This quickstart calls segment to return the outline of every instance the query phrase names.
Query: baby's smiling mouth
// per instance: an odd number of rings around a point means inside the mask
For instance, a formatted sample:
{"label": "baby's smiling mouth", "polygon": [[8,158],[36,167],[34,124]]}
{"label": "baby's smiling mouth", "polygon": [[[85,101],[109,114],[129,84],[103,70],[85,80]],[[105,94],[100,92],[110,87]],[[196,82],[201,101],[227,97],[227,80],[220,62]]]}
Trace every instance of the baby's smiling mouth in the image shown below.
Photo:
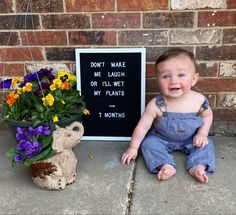
{"label": "baby's smiling mouth", "polygon": [[170,88],[171,91],[176,91],[180,89],[181,88]]}

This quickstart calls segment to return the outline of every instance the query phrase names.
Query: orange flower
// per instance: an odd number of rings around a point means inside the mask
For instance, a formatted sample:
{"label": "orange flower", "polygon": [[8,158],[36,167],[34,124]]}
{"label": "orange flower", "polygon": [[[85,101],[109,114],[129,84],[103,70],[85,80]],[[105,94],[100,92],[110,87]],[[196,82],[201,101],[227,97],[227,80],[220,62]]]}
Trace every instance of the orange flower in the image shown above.
{"label": "orange flower", "polygon": [[19,95],[14,93],[15,92],[11,92],[6,96],[7,102],[7,103],[9,106],[10,107],[15,103],[16,99],[20,98],[19,97]]}
{"label": "orange flower", "polygon": [[66,80],[65,82],[62,82],[61,90],[69,90],[69,84]]}
{"label": "orange flower", "polygon": [[25,91],[28,92],[30,92],[32,89],[32,83],[26,83],[25,87]]}

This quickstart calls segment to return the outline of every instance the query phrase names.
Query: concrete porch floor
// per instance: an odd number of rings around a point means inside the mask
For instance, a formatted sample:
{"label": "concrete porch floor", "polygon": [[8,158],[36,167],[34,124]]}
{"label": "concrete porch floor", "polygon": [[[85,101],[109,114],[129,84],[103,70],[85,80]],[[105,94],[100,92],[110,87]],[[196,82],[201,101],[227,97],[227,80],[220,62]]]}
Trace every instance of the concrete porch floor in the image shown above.
{"label": "concrete porch floor", "polygon": [[184,168],[185,156],[181,153],[175,152],[174,155],[177,165],[177,173],[174,177],[167,181],[161,182],[156,180],[155,175],[149,173],[145,165],[141,156],[134,162],[127,166],[120,163],[120,159],[122,152],[128,147],[128,142],[96,141],[83,141],[75,147],[75,154],[78,160],[77,171],[77,178],[74,184],[67,186],[63,191],[53,191],[40,189],[35,185],[31,179],[29,171],[27,167],[12,168],[9,161],[5,157],[5,152],[12,146],[16,144],[15,138],[9,129],[5,128],[1,128],[0,133],[0,191],[1,195],[0,200],[0,214],[92,214],[215,214],[236,214],[236,138],[232,137],[223,137],[217,136],[211,138],[214,140],[216,149],[217,167],[215,174],[209,176],[209,184],[200,184],[187,174]]}

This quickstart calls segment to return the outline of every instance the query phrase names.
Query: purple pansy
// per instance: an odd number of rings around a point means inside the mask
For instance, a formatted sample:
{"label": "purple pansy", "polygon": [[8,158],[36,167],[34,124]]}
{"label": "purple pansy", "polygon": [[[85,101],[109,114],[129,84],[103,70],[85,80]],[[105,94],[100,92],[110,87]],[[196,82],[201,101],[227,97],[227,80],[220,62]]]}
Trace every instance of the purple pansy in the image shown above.
{"label": "purple pansy", "polygon": [[0,84],[0,88],[3,89],[9,89],[10,88],[12,83],[12,79],[5,79],[7,80],[3,80]]}
{"label": "purple pansy", "polygon": [[50,126],[44,126],[43,129],[43,134],[46,136],[52,135],[51,134]]}
{"label": "purple pansy", "polygon": [[16,138],[18,141],[17,150],[16,154],[14,158],[15,162],[19,163],[20,162],[24,159],[24,156],[25,154],[27,158],[31,158],[40,153],[43,148],[43,144],[39,142],[40,138],[41,137],[45,137],[51,135],[50,126],[48,125],[42,125],[35,128],[31,127],[27,128],[29,129],[18,127],[17,126],[17,131]]}
{"label": "purple pansy", "polygon": [[19,141],[22,139],[26,139],[28,137],[28,133],[25,128],[17,127],[16,139]]}
{"label": "purple pansy", "polygon": [[23,155],[19,152],[17,152],[14,158],[14,160],[16,163],[20,163],[22,161],[23,157]]}
{"label": "purple pansy", "polygon": [[42,148],[42,144],[38,143],[40,142],[34,141],[33,143],[29,142],[26,144],[25,150],[25,154],[26,154],[28,158],[32,158],[33,157],[40,152]]}
{"label": "purple pansy", "polygon": [[24,150],[25,148],[26,142],[29,141],[25,139],[21,139],[18,144],[17,146],[17,150]]}

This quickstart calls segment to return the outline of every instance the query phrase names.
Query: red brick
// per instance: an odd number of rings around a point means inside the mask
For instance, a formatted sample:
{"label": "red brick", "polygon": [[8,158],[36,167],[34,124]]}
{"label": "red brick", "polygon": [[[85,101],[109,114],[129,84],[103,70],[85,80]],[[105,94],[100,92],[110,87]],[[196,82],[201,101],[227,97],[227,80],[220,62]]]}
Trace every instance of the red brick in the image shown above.
{"label": "red brick", "polygon": [[203,12],[199,12],[198,15],[198,27],[207,27],[224,26],[235,26],[236,24],[236,11],[205,11]]}
{"label": "red brick", "polygon": [[139,13],[100,13],[96,14],[92,14],[92,22],[93,28],[140,28],[140,20],[141,18]]}
{"label": "red brick", "polygon": [[133,11],[136,10],[153,10],[164,9],[168,9],[168,0],[160,0],[156,1],[150,0],[117,0],[118,10],[122,11],[123,10]]}
{"label": "red brick", "polygon": [[61,32],[63,31],[58,32],[54,31],[55,32],[49,31],[35,31],[33,32],[22,32],[21,35],[22,41],[22,45],[66,45],[67,43],[67,39],[66,32]]}
{"label": "red brick", "polygon": [[[54,61],[75,61],[75,48],[61,47],[57,48],[45,48],[47,60]],[[77,48],[79,48],[78,46]]]}
{"label": "red brick", "polygon": [[226,79],[228,78],[222,79],[213,79],[201,78],[197,83],[195,87],[193,88],[201,92],[235,92],[236,86],[236,79]]}
{"label": "red brick", "polygon": [[29,47],[27,48],[4,48],[0,49],[0,60],[4,62],[7,61],[31,61],[44,60],[42,52],[42,48]]}
{"label": "red brick", "polygon": [[155,62],[158,57],[165,51],[169,48],[165,46],[166,47],[147,47],[146,50],[146,57],[147,61],[154,62]]}
{"label": "red brick", "polygon": [[10,32],[0,32],[0,45],[7,46],[12,46],[19,45],[20,43],[18,32],[14,32],[12,31]]}
{"label": "red brick", "polygon": [[37,12],[41,13],[46,12],[63,12],[63,1],[61,0],[34,0],[29,2],[31,3],[26,3],[29,1],[21,0],[17,0],[16,3],[16,8],[17,12],[23,12],[32,13]]}
{"label": "red brick", "polygon": [[235,28],[233,29],[223,29],[223,42],[224,44],[229,43],[234,43],[235,45],[236,41],[236,30]]}
{"label": "red brick", "polygon": [[80,31],[78,32],[69,32],[69,43],[72,45],[78,45],[76,44],[85,45],[116,45],[116,32],[112,32],[96,31]]}
{"label": "red brick", "polygon": [[143,27],[146,28],[192,28],[194,23],[194,13],[192,12],[167,12],[165,13],[144,13],[143,18]]}
{"label": "red brick", "polygon": [[25,29],[36,29],[40,28],[39,17],[38,15],[4,15],[0,15],[0,29]]}
{"label": "red brick", "polygon": [[13,12],[12,9],[13,5],[12,0],[1,0],[0,3],[0,13],[9,13]]}
{"label": "red brick", "polygon": [[44,28],[49,29],[79,29],[90,28],[90,24],[89,17],[88,15],[78,14],[54,14],[52,15],[42,15],[42,23]]}
{"label": "red brick", "polygon": [[215,109],[213,108],[214,121],[215,120],[222,120],[231,121],[232,119],[236,119],[236,108],[228,108],[218,109],[220,108]]}
{"label": "red brick", "polygon": [[149,78],[155,78],[156,77],[155,64],[148,64],[150,63],[146,64],[146,77]]}
{"label": "red brick", "polygon": [[216,95],[211,93],[211,94],[206,93],[201,93],[208,99],[209,103],[209,106],[210,104],[211,108],[214,108],[215,107],[216,99]]}
{"label": "red brick", "polygon": [[77,12],[92,11],[90,12],[97,11],[114,11],[115,9],[115,0],[103,1],[105,0],[89,0],[91,1],[83,0],[78,0],[80,1],[72,0],[65,0],[66,6],[66,10],[70,12]]}
{"label": "red brick", "polygon": [[233,9],[236,8],[236,1],[234,0],[227,0],[227,8]]}
{"label": "red brick", "polygon": [[157,79],[155,78],[147,78],[146,81],[146,92],[150,93],[159,92],[159,89],[157,83]]}
{"label": "red brick", "polygon": [[[227,120],[223,120],[225,119],[223,118],[219,120],[215,120],[214,119],[212,128],[213,132],[212,135],[214,136],[215,134],[223,136],[234,136],[235,138],[236,134],[236,128],[235,124],[236,122],[231,120],[225,121]],[[225,111],[227,111],[226,109]]]}
{"label": "red brick", "polygon": [[24,74],[24,64],[14,64],[0,63],[0,76],[23,76]]}
{"label": "red brick", "polygon": [[[160,46],[158,47],[148,47],[146,48],[147,58],[146,56],[147,61],[155,62],[158,57],[165,51],[170,48],[172,47],[164,46]],[[184,47],[186,50],[193,51],[193,48],[191,47]],[[177,47],[176,45],[175,47]],[[180,47],[179,45],[178,47]],[[182,46],[181,48],[183,48]]]}
{"label": "red brick", "polygon": [[162,30],[158,31],[159,30],[153,31],[149,30],[151,31],[121,31],[119,34],[119,45],[167,45],[168,39],[167,37],[168,35],[166,30]]}
{"label": "red brick", "polygon": [[224,46],[216,46],[210,47],[208,46],[196,47],[196,59],[199,60],[236,60],[236,45],[226,45]]}
{"label": "red brick", "polygon": [[218,73],[219,69],[219,64],[217,63],[197,63],[197,72],[199,73],[200,77],[216,77]]}

